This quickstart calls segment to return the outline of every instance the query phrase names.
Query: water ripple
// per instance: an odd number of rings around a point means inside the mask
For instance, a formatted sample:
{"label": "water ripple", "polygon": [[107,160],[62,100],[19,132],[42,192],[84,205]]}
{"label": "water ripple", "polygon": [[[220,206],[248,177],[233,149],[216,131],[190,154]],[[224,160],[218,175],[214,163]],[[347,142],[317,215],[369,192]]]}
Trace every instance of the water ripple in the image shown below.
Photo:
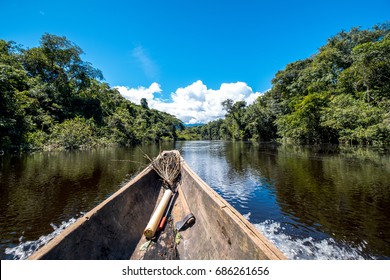
{"label": "water ripple", "polygon": [[34,253],[40,248],[42,247],[76,221],[76,218],[72,218],[67,221],[62,223],[58,226],[51,224],[52,228],[53,228],[53,232],[47,235],[44,235],[33,241],[23,241],[24,237],[22,235],[19,239],[20,244],[14,247],[5,249],[5,254],[10,255],[12,259],[17,260],[22,260],[26,259]]}

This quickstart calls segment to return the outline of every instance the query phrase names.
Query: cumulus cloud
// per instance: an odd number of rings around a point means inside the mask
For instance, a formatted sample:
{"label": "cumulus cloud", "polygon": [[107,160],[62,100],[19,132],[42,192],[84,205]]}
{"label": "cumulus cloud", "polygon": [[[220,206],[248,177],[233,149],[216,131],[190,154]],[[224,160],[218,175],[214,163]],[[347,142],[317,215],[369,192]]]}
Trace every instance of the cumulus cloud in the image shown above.
{"label": "cumulus cloud", "polygon": [[140,86],[142,87],[134,88],[130,88],[123,86],[117,86],[115,87],[121,94],[123,96],[127,99],[134,103],[139,104],[140,104],[140,100],[143,98],[147,99],[148,103],[152,102],[155,98],[154,94],[157,93],[161,93],[162,91],[161,87],[158,83],[154,82],[147,88]]}
{"label": "cumulus cloud", "polygon": [[221,103],[227,99],[232,99],[234,102],[239,101],[245,101],[249,104],[253,103],[261,93],[255,92],[245,82],[227,83],[222,83],[219,89],[210,89],[201,81],[199,80],[183,88],[178,88],[175,92],[171,93],[172,102],[163,102],[154,95],[162,92],[160,84],[154,83],[148,88],[140,87],[136,89],[123,87],[116,87],[122,95],[133,102],[139,104],[140,98],[146,98],[151,108],[167,112],[177,117],[187,124],[204,123],[215,120],[219,118],[223,118],[226,112],[223,109]]}

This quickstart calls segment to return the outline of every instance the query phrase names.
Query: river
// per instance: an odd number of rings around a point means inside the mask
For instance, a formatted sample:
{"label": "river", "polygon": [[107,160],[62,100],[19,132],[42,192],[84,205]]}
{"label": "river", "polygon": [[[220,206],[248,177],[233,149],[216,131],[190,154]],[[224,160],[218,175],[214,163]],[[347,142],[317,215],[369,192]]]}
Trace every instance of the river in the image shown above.
{"label": "river", "polygon": [[290,259],[390,259],[390,155],[378,153],[369,149],[328,146],[296,146],[219,141],[188,141],[127,148],[103,148],[87,151],[45,152],[32,154],[0,156],[0,259],[22,259],[113,193],[145,167],[148,161],[143,155],[155,156],[163,149],[179,149],[186,161],[199,176],[231,204],[268,238]]}

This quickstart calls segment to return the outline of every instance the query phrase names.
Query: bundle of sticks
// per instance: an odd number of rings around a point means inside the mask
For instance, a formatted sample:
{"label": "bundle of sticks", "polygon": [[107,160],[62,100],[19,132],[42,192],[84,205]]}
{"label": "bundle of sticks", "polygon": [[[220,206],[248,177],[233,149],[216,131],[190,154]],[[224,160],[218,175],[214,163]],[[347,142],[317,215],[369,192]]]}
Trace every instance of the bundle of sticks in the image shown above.
{"label": "bundle of sticks", "polygon": [[181,171],[181,161],[179,152],[175,151],[163,151],[156,159],[152,160],[148,157],[151,162],[152,167],[162,179],[167,186],[173,191],[174,185],[177,178]]}
{"label": "bundle of sticks", "polygon": [[181,159],[179,151],[166,151],[161,153],[158,157],[152,160],[146,155],[145,155],[151,162],[152,167],[163,180],[163,185],[166,189],[162,198],[159,204],[153,214],[149,222],[144,231],[144,235],[148,238],[153,238],[157,230],[162,228],[165,223],[174,199],[177,192],[176,187],[176,181],[181,171]]}

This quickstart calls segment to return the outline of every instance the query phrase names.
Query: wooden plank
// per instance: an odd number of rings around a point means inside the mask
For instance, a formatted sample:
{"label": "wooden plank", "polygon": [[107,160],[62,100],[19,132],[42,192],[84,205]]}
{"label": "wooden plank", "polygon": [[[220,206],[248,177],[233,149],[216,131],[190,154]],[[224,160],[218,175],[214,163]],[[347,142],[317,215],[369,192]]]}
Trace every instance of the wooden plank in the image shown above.
{"label": "wooden plank", "polygon": [[[183,181],[183,190],[186,194],[186,197],[190,199],[189,203],[192,207],[192,211],[195,212],[195,205],[199,208],[197,212],[200,216],[197,222],[205,222],[205,231],[210,233],[205,235],[208,237],[211,243],[219,244],[218,249],[223,251],[218,255],[213,256],[217,258],[250,258],[254,257],[270,259],[286,259],[286,257],[248,221],[235,209],[225,200],[221,197],[213,190],[194,172],[190,168],[187,163],[183,162],[182,171]],[[186,186],[186,176],[192,179],[191,189]],[[212,200],[207,202],[207,196]],[[220,242],[223,238],[227,242]],[[251,252],[256,250],[257,253]],[[199,189],[197,192],[193,191]],[[232,230],[234,228],[235,232]]]}

